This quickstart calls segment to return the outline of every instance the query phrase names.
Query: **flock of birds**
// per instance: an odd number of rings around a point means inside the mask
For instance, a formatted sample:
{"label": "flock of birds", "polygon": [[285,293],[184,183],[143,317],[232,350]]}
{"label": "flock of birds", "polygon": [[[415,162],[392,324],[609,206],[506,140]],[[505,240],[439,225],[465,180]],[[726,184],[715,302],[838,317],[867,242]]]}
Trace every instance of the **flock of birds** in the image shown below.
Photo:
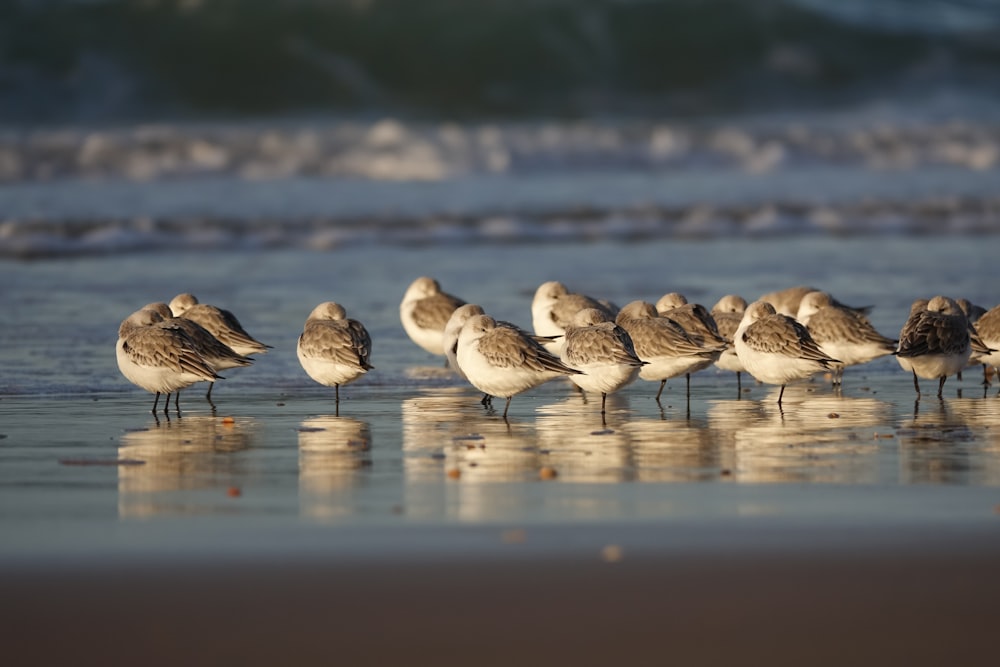
{"label": "flock of birds", "polygon": [[[983,364],[985,383],[989,384],[989,369],[1000,365],[1000,305],[988,311],[963,300],[940,296],[915,301],[897,340],[879,334],[865,315],[871,309],[846,306],[829,294],[809,287],[795,287],[765,295],[750,304],[737,295],[726,295],[710,310],[676,293],[665,294],[656,304],[638,300],[619,308],[610,302],[570,291],[555,280],[538,286],[532,304],[533,333],[489,316],[482,308],[443,291],[437,280],[421,276],[407,288],[400,306],[400,321],[412,341],[431,354],[444,356],[450,368],[484,394],[482,404],[491,406],[493,397],[505,398],[504,419],[513,396],[555,378],[567,377],[583,392],[601,393],[603,415],[607,396],[637,379],[658,382],[657,402],[668,379],[685,376],[689,395],[691,374],[712,366],[737,373],[738,391],[743,371],[763,383],[780,385],[779,405],[787,383],[829,371],[834,385],[840,386],[845,368],[893,354],[903,369],[912,372],[916,393],[920,396],[919,378],[939,380],[937,397],[941,398],[946,378],[973,364]],[[232,313],[197,301],[192,294],[180,294],[169,303],[150,303],[123,320],[116,348],[119,369],[130,382],[154,394],[154,414],[161,394],[174,395],[177,411],[179,391],[198,382],[209,382],[208,399],[219,371],[253,363],[248,355],[264,353],[269,347],[249,336]],[[327,301],[313,308],[297,341],[297,356],[305,372],[319,384],[335,387],[335,399],[339,405],[339,388],[371,371],[371,336],[360,322],[349,318],[341,305]]]}

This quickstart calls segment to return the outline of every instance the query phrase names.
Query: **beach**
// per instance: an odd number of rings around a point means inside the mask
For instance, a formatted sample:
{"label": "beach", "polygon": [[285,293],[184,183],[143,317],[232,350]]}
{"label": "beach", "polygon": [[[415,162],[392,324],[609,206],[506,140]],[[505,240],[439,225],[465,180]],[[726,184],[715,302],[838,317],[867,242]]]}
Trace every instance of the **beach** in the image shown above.
{"label": "beach", "polygon": [[[620,306],[674,292],[708,308],[731,293],[749,300],[793,286],[812,286],[868,313],[877,332],[896,340],[915,300],[942,295],[993,308],[1000,222],[999,16],[990,3],[790,1],[519,2],[475,7],[443,1],[206,3],[26,2],[0,10],[0,192],[0,616],[9,664],[527,664],[992,664],[1000,577],[1000,395],[978,364],[920,390],[892,354],[847,369],[839,389],[823,371],[783,389],[712,367],[666,383],[638,380],[602,400],[559,378],[513,396],[507,418],[480,403],[481,393],[408,338],[399,318],[404,291],[421,275],[496,318],[531,330],[534,291],[548,280]],[[252,336],[271,347],[246,367],[222,370],[208,402],[203,382],[186,389],[168,409],[120,373],[114,346],[128,314],[184,293],[233,312]],[[295,345],[311,310],[333,300],[371,333],[371,371],[337,390],[314,382],[300,365]]]}
{"label": "beach", "polygon": [[[528,322],[532,284],[550,274],[620,302],[677,288],[707,302],[739,285],[745,293],[793,282],[819,282],[849,303],[876,305],[871,320],[890,336],[902,323],[911,297],[938,292],[943,283],[977,301],[989,299],[987,243],[963,238],[895,239],[889,248],[866,239],[775,239],[748,245],[724,240],[633,244],[616,242],[494,247],[356,248],[342,252],[206,253],[180,261],[169,253],[5,264],[5,311],[15,316],[5,329],[2,413],[2,610],[19,664],[69,659],[85,644],[94,663],[140,654],[147,663],[310,661],[334,653],[360,664],[404,660],[483,663],[678,659],[713,663],[751,656],[767,662],[836,664],[848,657],[936,664],[957,645],[972,662],[988,660],[995,610],[1000,403],[974,367],[946,384],[945,398],[916,401],[911,378],[890,358],[848,371],[839,394],[822,377],[789,386],[779,410],[776,388],[745,383],[737,393],[734,374],[711,370],[694,376],[689,404],[681,380],[670,381],[659,406],[654,383],[638,382],[611,396],[606,420],[563,381],[515,396],[507,423],[478,404],[479,395],[406,338],[398,319],[398,302],[411,276],[434,272],[446,286],[511,321]],[[153,299],[167,300],[182,290],[237,308],[246,328],[275,349],[217,384],[214,412],[196,387],[182,393],[181,413],[150,415],[151,397],[120,377],[112,357],[117,318]],[[296,365],[293,343],[312,304],[335,298],[372,331],[374,372],[342,390],[340,407]],[[933,255],[941,270],[932,276],[923,270]]]}

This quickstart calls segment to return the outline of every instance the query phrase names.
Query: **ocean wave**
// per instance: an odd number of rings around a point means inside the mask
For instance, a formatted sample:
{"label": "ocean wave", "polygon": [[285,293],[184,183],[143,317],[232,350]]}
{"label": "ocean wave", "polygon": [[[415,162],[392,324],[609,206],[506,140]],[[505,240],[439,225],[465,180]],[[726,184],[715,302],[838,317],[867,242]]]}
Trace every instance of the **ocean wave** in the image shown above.
{"label": "ocean wave", "polygon": [[71,2],[22,0],[0,4],[0,120],[22,123],[248,115],[259,117],[309,112],[415,113],[437,116],[638,113],[696,114],[812,106],[876,97],[890,90],[925,91],[933,85],[996,94],[995,79],[1000,60],[1000,6],[986,0],[529,0],[466,2],[458,0],[283,0],[251,2],[236,0],[94,0]]}
{"label": "ocean wave", "polygon": [[[647,203],[613,207],[570,207],[513,211],[502,207],[459,214],[439,213],[378,215],[252,216],[159,215],[82,217],[75,213],[66,217],[50,216],[45,219],[8,219],[0,222],[0,257],[26,259],[149,251],[244,250],[299,248],[321,251],[360,245],[398,245],[518,243],[612,240],[631,242],[647,239],[750,238],[797,235],[839,235],[1000,234],[1000,198],[975,196],[919,197],[908,195],[914,186],[910,183],[895,196],[824,202],[806,199],[753,201],[751,197],[740,203],[723,198],[672,205]],[[246,188],[232,193],[250,207],[254,200]]]}
{"label": "ocean wave", "polygon": [[299,177],[350,178],[395,181],[441,181],[470,175],[607,170],[680,170],[696,168],[733,169],[755,173],[828,164],[890,170],[948,167],[987,170],[1000,166],[1000,125],[988,120],[920,120],[878,117],[841,120],[722,121],[694,123],[645,121],[611,122],[434,123],[405,121],[390,117],[369,122],[347,121],[338,123],[297,121],[263,124],[143,124],[101,128],[72,126],[56,129],[10,130],[0,133],[0,183],[70,179],[147,181],[207,176],[233,176],[252,181]]}

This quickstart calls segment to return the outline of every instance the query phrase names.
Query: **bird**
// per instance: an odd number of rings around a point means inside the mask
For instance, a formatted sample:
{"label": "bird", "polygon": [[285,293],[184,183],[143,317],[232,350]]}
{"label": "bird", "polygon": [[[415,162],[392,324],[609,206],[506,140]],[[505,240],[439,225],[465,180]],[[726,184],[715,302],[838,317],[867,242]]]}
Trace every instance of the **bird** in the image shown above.
{"label": "bird", "polygon": [[879,333],[864,314],[846,307],[835,305],[831,295],[816,290],[808,294],[801,301],[796,319],[806,327],[813,339],[827,356],[840,360],[833,368],[833,386],[841,386],[845,367],[866,363],[880,357],[892,354],[896,349],[898,342]]}
{"label": "bird", "polygon": [[729,347],[727,341],[721,336],[716,323],[709,311],[699,304],[692,304],[680,293],[672,292],[662,296],[655,305],[657,311],[660,316],[669,318],[681,326],[692,339],[701,341],[703,345],[719,348],[718,353],[713,357],[706,358],[704,362],[685,374],[688,394],[690,390],[690,377],[692,373],[702,370],[718,361],[722,353]]}
{"label": "bird", "polygon": [[[912,302],[908,316],[908,320],[914,317],[915,314],[923,310],[926,310],[929,299],[919,298]],[[902,369],[908,372],[912,372],[912,365],[909,359],[905,357],[896,356],[897,361]],[[897,351],[898,349],[898,342],[897,344]]]}
{"label": "bird", "polygon": [[[473,316],[486,314],[481,305],[468,303],[461,306],[454,311],[446,324],[443,335],[443,345],[448,366],[463,379],[468,380],[458,363],[457,356],[458,340],[463,324]],[[497,325],[509,327],[524,333],[543,345],[551,341],[551,337],[539,337],[524,331],[512,323],[497,320]],[[481,402],[485,405],[490,405],[492,397],[485,393]]]}
{"label": "bird", "polygon": [[580,374],[578,370],[569,367],[539,344],[528,334],[515,328],[499,325],[495,319],[487,315],[474,315],[467,320],[460,332],[457,351],[457,362],[471,384],[487,395],[507,398],[503,416],[506,420],[512,396],[561,376]]}
{"label": "bird", "polygon": [[232,312],[207,304],[201,304],[193,294],[183,293],[174,297],[168,304],[175,317],[182,317],[197,322],[219,340],[240,355],[264,354],[272,347],[256,340],[248,334]]}
{"label": "bird", "polygon": [[925,307],[921,308],[919,302],[915,302],[911,308],[911,314],[901,330],[895,355],[903,369],[912,371],[915,390],[919,398],[921,394],[918,378],[939,379],[937,398],[942,398],[943,389],[947,376],[957,373],[966,365],[972,352],[968,321],[958,304],[953,299],[943,296],[935,296],[928,301]]}
{"label": "bird", "polygon": [[549,281],[542,284],[536,289],[531,306],[533,327],[535,335],[556,337],[544,347],[554,354],[560,353],[563,342],[560,338],[570,324],[574,315],[581,310],[588,308],[600,310],[613,319],[619,310],[612,303],[581,294],[573,293],[562,283],[557,281]]}
{"label": "bird", "polygon": [[585,391],[600,393],[602,397],[601,414],[605,414],[607,395],[618,390],[634,381],[640,369],[645,363],[637,356],[631,338],[627,332],[608,318],[607,314],[598,309],[584,309],[577,313],[566,331],[562,357],[563,363],[581,372],[568,377],[572,382]]}
{"label": "bird", "polygon": [[467,320],[476,315],[484,315],[485,311],[480,305],[467,303],[460,306],[453,311],[446,324],[443,331],[443,340],[442,344],[448,365],[453,371],[463,379],[467,379],[465,374],[461,369],[458,363],[457,357],[458,341],[461,330]]}
{"label": "bird", "polygon": [[1000,368],[1000,334],[1000,306],[996,306],[978,318],[974,325],[979,337],[988,348],[992,348],[992,352],[976,354],[975,360],[984,366],[984,384],[989,385],[988,369],[992,367],[995,372]]}
{"label": "bird", "polygon": [[622,307],[615,320],[631,337],[638,357],[648,363],[639,370],[639,377],[644,380],[661,382],[655,398],[658,403],[667,379],[689,373],[694,369],[701,368],[706,360],[713,360],[724,347],[720,346],[707,346],[689,336],[680,325],[668,318],[659,316],[653,304],[638,299]]}
{"label": "bird", "polygon": [[[970,333],[973,352],[969,361],[970,366],[979,363],[978,358],[981,354],[988,353],[983,350],[984,345],[975,327],[976,322],[987,312],[987,309],[973,303],[969,300],[965,298],[960,298],[955,301],[964,313],[970,326]],[[957,380],[962,381],[962,371],[959,371],[956,375]],[[988,385],[988,380],[986,377],[986,369],[984,366],[984,383]]]}
{"label": "bird", "polygon": [[452,313],[467,302],[457,297],[442,291],[439,282],[432,278],[424,276],[414,280],[406,290],[400,306],[400,318],[404,329],[412,341],[431,354],[440,356],[445,354],[443,339],[444,329]]}
{"label": "bird", "polygon": [[[757,299],[772,304],[777,313],[792,317],[796,317],[802,298],[807,294],[816,291],[821,291],[816,288],[808,286],[797,286],[766,294]],[[848,306],[834,299],[835,305],[842,306],[867,314],[872,310],[873,306],[855,307]]]}
{"label": "bird", "polygon": [[789,382],[811,376],[824,370],[828,370],[839,361],[824,353],[810,335],[806,327],[791,317],[777,313],[773,305],[765,301],[758,300],[748,306],[734,337],[734,344],[739,359],[747,371],[757,380],[765,383],[781,385],[777,403],[781,406],[785,385]]}
{"label": "bird", "polygon": [[121,323],[116,348],[117,364],[122,375],[137,386],[156,395],[151,412],[155,414],[160,394],[167,394],[164,414],[169,406],[170,394],[175,393],[175,407],[179,413],[179,391],[200,381],[212,382],[221,378],[201,355],[194,340],[180,327],[164,320],[156,311],[143,309],[133,313]]}
{"label": "bird", "polygon": [[741,395],[741,375],[745,370],[736,353],[733,339],[747,306],[746,300],[737,295],[725,295],[713,306],[710,312],[716,323],[720,335],[726,342],[728,346],[721,354],[714,364],[720,369],[735,372],[737,376],[738,394]]}
{"label": "bird", "polygon": [[[253,359],[239,354],[220,341],[206,329],[193,320],[173,316],[171,310],[167,304],[162,302],[155,302],[146,305],[142,308],[155,311],[167,322],[182,329],[190,336],[202,358],[216,371],[252,365]],[[211,404],[211,394],[214,387],[214,382],[209,382],[206,398]]]}
{"label": "bird", "polygon": [[369,333],[359,321],[347,318],[345,309],[335,302],[327,301],[316,306],[306,319],[303,330],[298,339],[296,350],[300,364],[309,376],[319,384],[335,387],[335,402],[339,408],[339,387],[354,381],[374,368],[370,362],[372,343]]}
{"label": "bird", "polygon": [[960,298],[955,300],[956,302],[962,310],[970,324],[974,324],[984,315],[988,312],[986,308],[972,303],[967,298]]}

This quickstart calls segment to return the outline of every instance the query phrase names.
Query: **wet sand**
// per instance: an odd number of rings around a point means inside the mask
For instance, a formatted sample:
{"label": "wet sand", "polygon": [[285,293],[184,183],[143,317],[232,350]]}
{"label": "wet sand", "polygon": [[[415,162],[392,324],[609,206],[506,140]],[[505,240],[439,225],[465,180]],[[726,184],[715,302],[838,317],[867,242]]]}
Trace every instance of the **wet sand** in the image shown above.
{"label": "wet sand", "polygon": [[[996,658],[996,619],[1000,617],[999,534],[995,526],[946,530],[934,537],[921,530],[896,531],[890,544],[883,531],[847,529],[833,533],[826,531],[762,531],[762,547],[747,549],[716,548],[623,550],[615,562],[605,558],[614,553],[522,555],[534,538],[529,529],[522,544],[497,546],[501,554],[404,559],[379,557],[370,562],[333,558],[162,560],[113,565],[96,563],[49,568],[26,565],[0,571],[0,623],[4,629],[7,664],[353,664],[509,665],[514,664],[758,664],[781,665],[905,664],[909,665],[992,664]],[[565,528],[557,539],[573,540]],[[808,546],[810,533],[822,547]]]}
{"label": "wet sand", "polygon": [[[711,372],[694,376],[690,406],[683,399],[683,380],[669,382],[662,407],[653,402],[654,385],[638,382],[610,399],[607,422],[565,384],[552,383],[514,398],[509,424],[482,410],[477,396],[406,339],[398,322],[398,303],[407,282],[433,268],[444,284],[505,319],[527,323],[531,289],[552,277],[621,302],[677,290],[709,304],[724,293],[759,294],[788,284],[818,283],[849,303],[874,303],[873,322],[885,333],[897,332],[912,298],[947,291],[991,305],[989,244],[963,239],[832,242],[828,239],[741,243],[520,245],[500,248],[359,249],[350,253],[171,254],[0,265],[0,278],[17,287],[0,295],[8,320],[0,334],[0,617],[10,664],[288,664],[340,662],[346,664],[692,664],[992,664],[1000,584],[994,570],[1000,554],[1000,402],[993,387],[985,397],[975,369],[946,385],[945,400],[914,401],[912,382],[890,358],[848,372],[840,394],[822,380],[790,386],[778,410],[775,389],[746,382],[739,395],[733,375]],[[151,397],[123,381],[114,365],[114,334],[122,317],[143,304],[187,290],[236,309],[250,331],[276,348],[214,389],[215,415],[197,387],[184,394],[182,416],[150,416]],[[343,389],[339,416],[329,390],[310,382],[295,360],[294,341],[310,308],[328,298],[344,302],[373,332],[375,374]],[[555,468],[557,479],[542,481],[541,469]]]}

